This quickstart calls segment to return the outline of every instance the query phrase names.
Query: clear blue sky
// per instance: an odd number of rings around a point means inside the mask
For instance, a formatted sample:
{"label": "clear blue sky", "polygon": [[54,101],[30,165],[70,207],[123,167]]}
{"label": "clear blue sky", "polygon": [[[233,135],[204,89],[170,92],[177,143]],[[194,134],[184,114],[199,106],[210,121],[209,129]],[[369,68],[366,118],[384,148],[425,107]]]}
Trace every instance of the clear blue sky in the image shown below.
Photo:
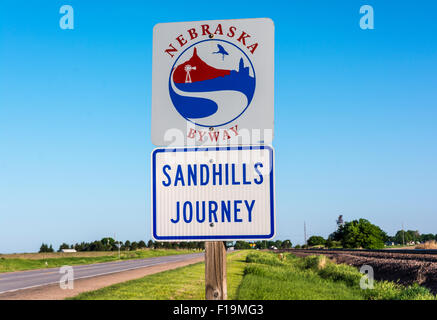
{"label": "clear blue sky", "polygon": [[[423,233],[437,233],[437,29],[435,1],[284,1],[271,3],[251,1],[177,1],[72,1],[0,1],[0,252],[37,251],[41,242],[52,243],[56,249],[61,242],[71,243],[98,239],[116,233],[121,240],[150,239],[150,156],[153,146],[150,141],[152,29],[155,23],[215,19],[269,17],[274,20],[276,29],[275,84],[275,128],[277,215],[277,239],[290,239],[295,244],[303,242],[303,222],[307,223],[308,234],[326,236],[335,229],[335,220],[340,213],[348,220],[363,217],[380,226],[391,235],[400,228],[417,229]],[[359,7],[365,4],[373,5],[375,12],[375,30],[359,29]],[[65,3],[74,7],[75,30],[61,30],[59,9]]]}

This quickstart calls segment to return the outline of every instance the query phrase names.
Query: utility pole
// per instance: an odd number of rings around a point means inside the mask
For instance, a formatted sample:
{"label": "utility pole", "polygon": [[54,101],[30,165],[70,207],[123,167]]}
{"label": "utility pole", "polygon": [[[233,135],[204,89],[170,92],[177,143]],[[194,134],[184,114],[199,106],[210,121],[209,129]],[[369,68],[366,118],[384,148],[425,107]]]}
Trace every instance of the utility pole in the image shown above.
{"label": "utility pole", "polygon": [[120,261],[120,247],[121,245],[119,241],[118,240],[118,244],[117,245],[116,237],[116,233],[114,233],[114,240],[118,248],[118,258]]}
{"label": "utility pole", "polygon": [[402,234],[403,242],[403,246],[405,246],[405,236],[404,225],[402,222]]}
{"label": "utility pole", "polygon": [[306,227],[306,223],[304,220],[304,244],[307,245],[307,240]]}

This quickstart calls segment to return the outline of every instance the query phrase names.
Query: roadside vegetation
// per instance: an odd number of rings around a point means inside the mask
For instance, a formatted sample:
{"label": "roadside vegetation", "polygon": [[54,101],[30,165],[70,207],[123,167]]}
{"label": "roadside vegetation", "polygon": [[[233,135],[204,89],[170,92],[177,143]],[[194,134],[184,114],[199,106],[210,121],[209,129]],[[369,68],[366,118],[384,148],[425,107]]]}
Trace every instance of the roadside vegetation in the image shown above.
{"label": "roadside vegetation", "polygon": [[[418,285],[406,287],[388,281],[373,281],[374,289],[360,289],[360,282],[363,275],[354,267],[347,265],[334,263],[324,256],[312,256],[300,258],[288,253],[282,254],[251,250],[228,253],[227,265],[228,300],[235,300],[437,300],[435,296],[427,289]],[[113,300],[139,299],[152,300],[159,299],[182,300],[201,300],[205,299],[204,262],[151,275],[138,279],[114,285],[94,291],[81,294],[73,298],[79,300]]]}
{"label": "roadside vegetation", "polygon": [[429,241],[428,241],[422,244],[417,245],[416,248],[417,249],[437,249],[437,242],[435,240],[431,240]]}
{"label": "roadside vegetation", "polygon": [[[204,263],[198,263],[192,265],[158,273],[141,278],[110,286],[94,291],[87,292],[79,295],[73,298],[79,300],[129,300],[133,299],[152,300],[181,300],[188,299],[201,300],[205,299],[205,267]],[[249,251],[230,252],[227,256],[227,269],[228,299],[232,300],[237,298],[238,287],[242,280],[246,263],[246,256]]]}
{"label": "roadside vegetation", "polygon": [[[0,273],[4,272],[8,272],[28,270],[58,267],[66,265],[77,265],[98,263],[115,261],[119,260],[118,252],[88,252],[66,253],[49,253],[27,254],[22,254],[0,255]],[[137,259],[156,257],[169,255],[184,254],[199,252],[198,250],[153,249],[142,249],[144,250],[128,251],[120,251],[120,260]]]}
{"label": "roadside vegetation", "polygon": [[244,277],[238,291],[237,299],[284,300],[352,300],[437,300],[435,296],[427,289],[418,285],[406,287],[388,281],[374,281],[374,289],[360,289],[360,281],[363,275],[354,267],[342,264],[336,264],[323,256],[311,256],[303,258],[296,257],[291,254],[284,254],[280,255],[267,252],[253,252],[246,256],[247,265],[244,271]]}

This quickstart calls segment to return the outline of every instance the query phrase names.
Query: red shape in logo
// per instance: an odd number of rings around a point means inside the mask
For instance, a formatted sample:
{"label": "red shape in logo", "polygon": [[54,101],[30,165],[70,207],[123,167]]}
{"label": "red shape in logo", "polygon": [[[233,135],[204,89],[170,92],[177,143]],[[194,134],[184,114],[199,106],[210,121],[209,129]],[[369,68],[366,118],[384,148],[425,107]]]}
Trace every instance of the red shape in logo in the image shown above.
{"label": "red shape in logo", "polygon": [[[197,52],[197,48],[194,48],[192,57],[184,63],[177,66],[173,74],[173,79],[175,83],[186,83],[188,78],[191,80],[188,82],[194,82],[208,80],[229,75],[230,74],[230,70],[217,69],[211,66],[206,63],[198,56]],[[189,71],[189,77],[186,75]]]}

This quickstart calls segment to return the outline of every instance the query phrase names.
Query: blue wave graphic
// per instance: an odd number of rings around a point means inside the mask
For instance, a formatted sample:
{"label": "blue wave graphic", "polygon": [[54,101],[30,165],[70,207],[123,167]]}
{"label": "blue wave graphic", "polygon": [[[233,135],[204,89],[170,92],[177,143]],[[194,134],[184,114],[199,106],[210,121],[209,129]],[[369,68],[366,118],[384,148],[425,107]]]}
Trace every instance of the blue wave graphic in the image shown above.
{"label": "blue wave graphic", "polygon": [[[207,80],[190,83],[173,83],[180,90],[186,92],[207,92],[227,90],[232,90],[240,92],[247,96],[248,105],[250,104],[253,97],[255,86],[255,79],[247,74],[235,71],[231,71],[230,75]],[[178,112],[185,117],[194,119],[207,117],[217,112],[218,108],[217,104],[213,101],[204,98],[181,96],[174,92],[170,81],[169,86],[170,95],[174,105]]]}
{"label": "blue wave graphic", "polygon": [[193,119],[202,118],[207,117],[217,112],[219,106],[213,101],[208,99],[196,97],[192,97],[182,96],[176,93],[173,89],[170,80],[169,84],[169,88],[170,96],[172,100],[173,104],[177,110],[183,117]]}
{"label": "blue wave graphic", "polygon": [[179,90],[187,92],[205,92],[225,90],[232,90],[241,92],[246,95],[249,104],[253,98],[255,83],[255,79],[247,75],[235,71],[231,71],[230,75],[207,80],[190,83],[175,83],[175,85]]}

